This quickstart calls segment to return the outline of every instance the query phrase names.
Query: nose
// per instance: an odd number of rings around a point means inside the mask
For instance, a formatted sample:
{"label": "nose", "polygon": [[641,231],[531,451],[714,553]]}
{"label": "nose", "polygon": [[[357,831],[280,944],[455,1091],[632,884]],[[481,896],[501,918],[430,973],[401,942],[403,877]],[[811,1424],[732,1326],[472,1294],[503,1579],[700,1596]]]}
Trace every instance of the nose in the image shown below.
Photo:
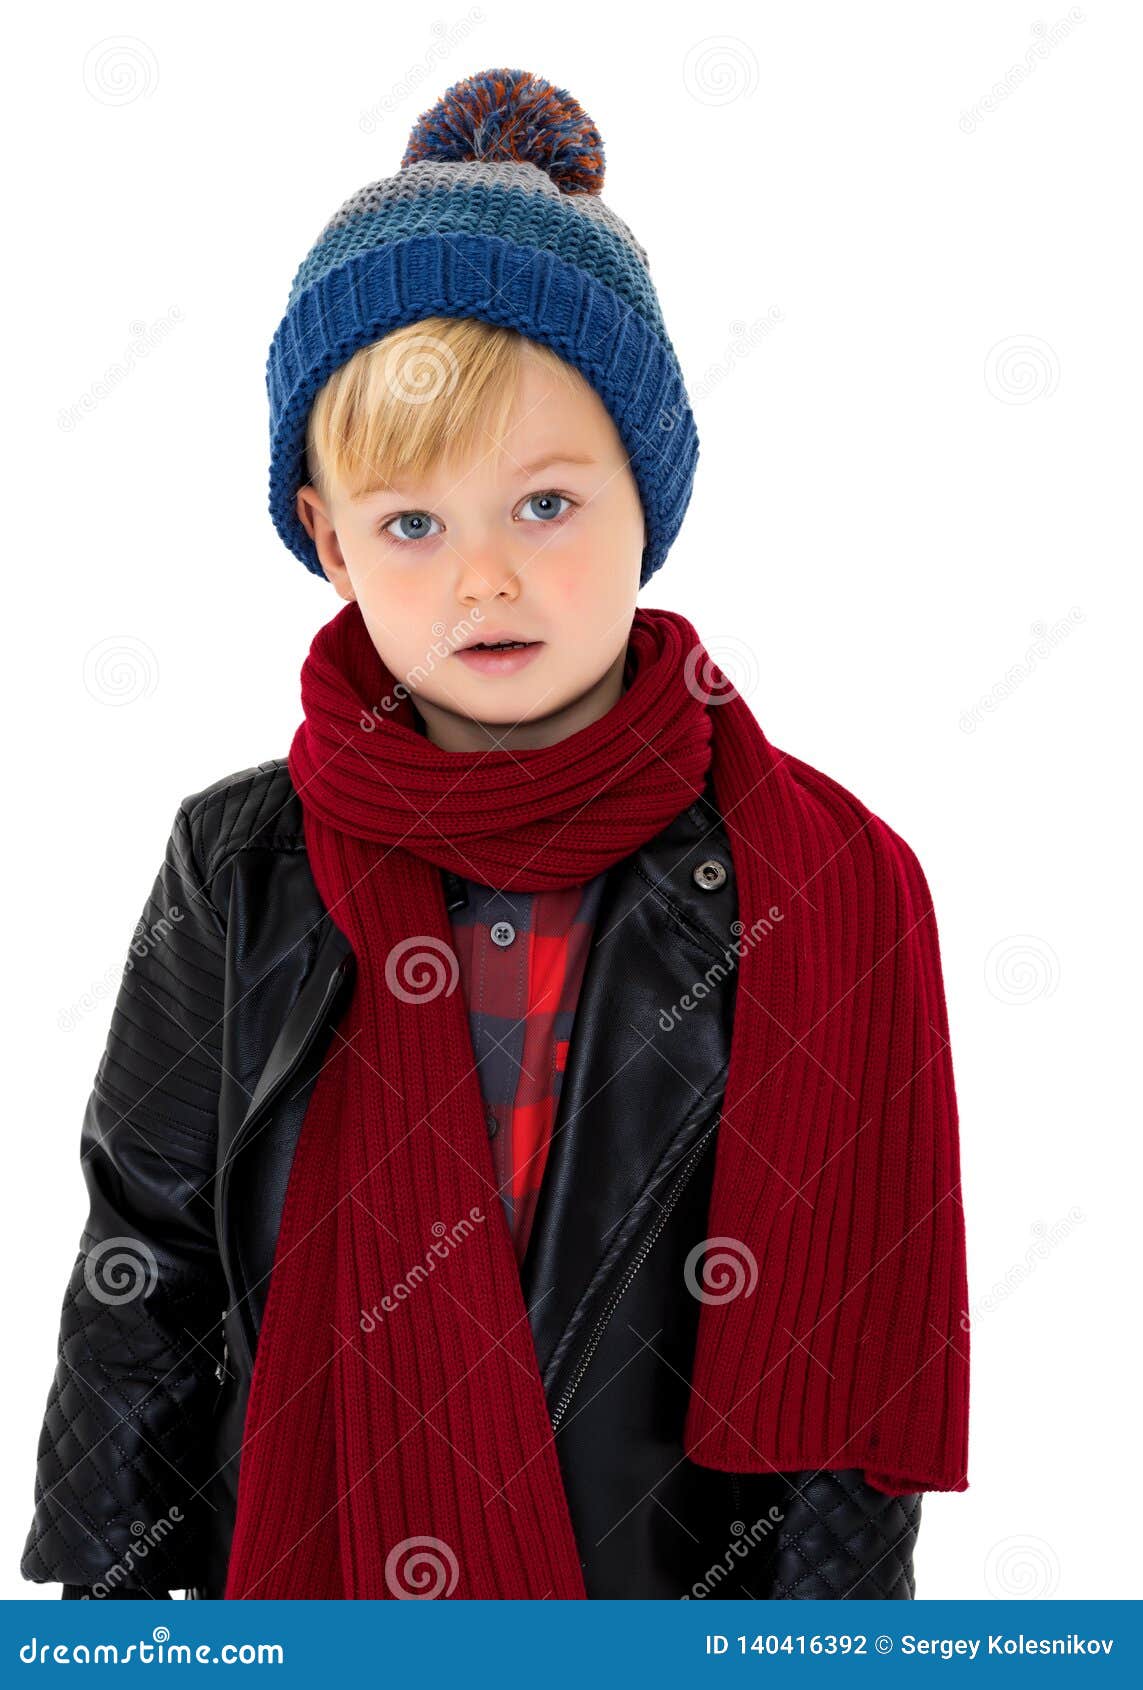
{"label": "nose", "polygon": [[518,594],[519,586],[514,566],[506,563],[493,546],[475,548],[471,545],[465,548],[458,565],[457,598],[462,603],[468,605],[486,598],[497,598],[505,596],[512,600]]}

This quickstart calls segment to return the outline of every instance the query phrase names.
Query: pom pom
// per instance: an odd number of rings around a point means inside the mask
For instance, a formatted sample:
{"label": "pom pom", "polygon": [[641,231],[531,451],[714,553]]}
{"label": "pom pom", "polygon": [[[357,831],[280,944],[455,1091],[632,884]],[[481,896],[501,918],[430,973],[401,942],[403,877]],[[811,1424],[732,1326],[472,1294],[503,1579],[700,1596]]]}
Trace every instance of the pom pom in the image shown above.
{"label": "pom pom", "polygon": [[570,93],[527,71],[495,68],[457,82],[420,118],[412,130],[400,167],[425,159],[441,161],[510,161],[531,163],[544,170],[564,193],[600,194],[604,181],[603,141],[591,120]]}

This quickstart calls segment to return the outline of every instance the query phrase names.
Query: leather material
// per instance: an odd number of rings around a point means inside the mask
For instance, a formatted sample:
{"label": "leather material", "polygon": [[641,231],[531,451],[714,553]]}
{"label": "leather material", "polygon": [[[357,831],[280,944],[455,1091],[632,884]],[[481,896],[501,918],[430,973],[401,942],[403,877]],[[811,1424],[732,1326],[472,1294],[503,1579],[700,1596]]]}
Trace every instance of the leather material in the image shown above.
{"label": "leather material", "polygon": [[197,890],[202,883],[187,811],[180,807],[160,870],[136,930],[82,1126],[80,1148],[90,1207],[59,1317],[59,1358],[40,1433],[33,1520],[20,1565],[24,1578],[87,1585],[152,1580],[157,1589],[179,1588],[195,1579],[204,1554],[202,1485],[211,1472],[209,1425],[217,1389],[218,1327],[228,1292],[215,1242],[211,1193],[216,1153],[216,1095],[221,1050],[220,1009],[226,991],[226,936],[221,915]]}
{"label": "leather material", "polygon": [[[20,1568],[27,1579],[61,1581],[72,1598],[110,1576],[116,1594],[222,1596],[233,1524],[246,1402],[289,1169],[313,1085],[324,1063],[353,1059],[339,1031],[356,971],[351,947],[323,908],[306,860],[302,811],[282,759],[219,781],[183,802],[142,925],[176,904],[182,911],[126,970],[83,1129],[84,1174],[93,1201],[61,1317],[61,1352],[40,1439],[35,1515]],[[608,874],[583,981],[543,1185],[521,1278],[589,1597],[911,1596],[919,1498],[887,1499],[856,1474],[729,1474],[698,1466],[683,1455],[682,1434],[700,1304],[686,1286],[687,1256],[703,1242],[733,1021],[736,893],[730,846],[709,785],[705,795]],[[91,1262],[110,1239],[130,1237],[154,1275],[141,1297],[111,1303],[92,1293]],[[727,871],[711,890],[699,867],[712,860]]]}
{"label": "leather material", "polygon": [[104,1590],[98,1585],[90,1587],[81,1585],[63,1584],[60,1597],[67,1599],[161,1599],[169,1598],[170,1592],[166,1590],[153,1592],[139,1588],[111,1588]]}
{"label": "leather material", "polygon": [[913,1599],[915,1592],[913,1553],[920,1525],[921,1496],[890,1497],[866,1486],[858,1469],[796,1474],[797,1488],[791,1492],[774,1566],[773,1597],[788,1599]]}

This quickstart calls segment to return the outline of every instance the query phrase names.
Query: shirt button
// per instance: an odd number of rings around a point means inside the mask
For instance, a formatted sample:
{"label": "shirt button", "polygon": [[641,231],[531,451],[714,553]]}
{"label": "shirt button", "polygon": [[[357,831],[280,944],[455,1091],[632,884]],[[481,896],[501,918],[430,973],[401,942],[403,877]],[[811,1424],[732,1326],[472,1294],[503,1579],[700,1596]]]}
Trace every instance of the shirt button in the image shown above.
{"label": "shirt button", "polygon": [[495,1136],[499,1129],[499,1122],[495,1113],[492,1109],[488,1109],[486,1113],[486,1121],[488,1133],[490,1138]]}
{"label": "shirt button", "polygon": [[509,921],[501,920],[493,924],[490,930],[491,939],[498,947],[506,947],[512,943],[516,935],[515,927]]}

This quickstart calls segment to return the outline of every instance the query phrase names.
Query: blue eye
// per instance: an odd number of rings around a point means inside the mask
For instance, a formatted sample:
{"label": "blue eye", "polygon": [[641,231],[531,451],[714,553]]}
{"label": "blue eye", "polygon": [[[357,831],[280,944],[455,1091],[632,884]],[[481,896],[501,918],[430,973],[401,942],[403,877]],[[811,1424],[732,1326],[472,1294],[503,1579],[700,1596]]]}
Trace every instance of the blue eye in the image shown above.
{"label": "blue eye", "polygon": [[[385,523],[382,531],[399,543],[411,542],[425,537],[429,530],[429,525],[436,521],[427,512],[413,511],[401,513]],[[392,532],[394,523],[403,525],[398,532]]]}
{"label": "blue eye", "polygon": [[[565,496],[554,492],[547,492],[541,494],[529,496],[523,507],[525,511],[531,506],[553,506],[556,501],[561,501],[565,505],[570,506],[573,502]],[[549,521],[560,518],[565,512],[549,508],[540,512],[534,519],[541,521]]]}
{"label": "blue eye", "polygon": [[[380,533],[398,545],[405,545],[431,537],[442,530],[442,526],[429,512],[413,510],[400,513],[381,524]],[[528,521],[553,522],[565,517],[576,502],[567,496],[553,491],[528,496],[521,508],[521,515]]]}

